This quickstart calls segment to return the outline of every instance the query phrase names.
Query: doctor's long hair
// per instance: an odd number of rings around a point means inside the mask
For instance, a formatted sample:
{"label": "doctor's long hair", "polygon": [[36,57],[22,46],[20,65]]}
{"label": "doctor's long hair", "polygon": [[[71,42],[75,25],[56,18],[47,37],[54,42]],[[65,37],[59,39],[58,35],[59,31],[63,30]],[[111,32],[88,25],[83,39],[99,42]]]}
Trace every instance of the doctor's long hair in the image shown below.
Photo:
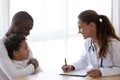
{"label": "doctor's long hair", "polygon": [[98,58],[104,57],[105,59],[107,52],[108,49],[109,45],[108,47],[109,38],[111,37],[120,41],[120,38],[115,34],[115,30],[114,30],[113,26],[109,20],[107,16],[103,15],[100,15],[95,12],[96,11],[91,10],[87,10],[82,12],[81,12],[78,17],[78,19],[79,19],[88,24],[91,22],[95,23],[96,25],[96,36],[98,43],[100,49],[98,53]]}

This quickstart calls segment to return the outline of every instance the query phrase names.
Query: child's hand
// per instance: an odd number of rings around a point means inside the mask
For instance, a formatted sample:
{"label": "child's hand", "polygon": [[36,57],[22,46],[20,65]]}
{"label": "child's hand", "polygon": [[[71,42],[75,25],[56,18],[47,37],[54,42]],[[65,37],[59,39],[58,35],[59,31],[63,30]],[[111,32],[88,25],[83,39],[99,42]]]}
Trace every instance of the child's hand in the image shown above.
{"label": "child's hand", "polygon": [[33,65],[35,69],[36,71],[36,69],[39,65],[37,60],[33,58],[29,60],[28,64],[33,64]]}

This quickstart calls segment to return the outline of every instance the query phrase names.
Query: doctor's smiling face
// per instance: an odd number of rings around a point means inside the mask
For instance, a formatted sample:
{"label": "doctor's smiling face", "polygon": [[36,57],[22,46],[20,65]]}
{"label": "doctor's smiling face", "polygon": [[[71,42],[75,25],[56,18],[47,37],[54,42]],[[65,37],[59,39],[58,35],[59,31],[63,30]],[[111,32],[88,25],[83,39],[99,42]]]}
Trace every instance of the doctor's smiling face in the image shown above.
{"label": "doctor's smiling face", "polygon": [[84,39],[91,37],[91,38],[94,37],[94,36],[96,32],[96,28],[94,23],[92,22],[91,22],[88,24],[79,19],[78,21],[78,25],[79,33],[81,33],[83,35]]}

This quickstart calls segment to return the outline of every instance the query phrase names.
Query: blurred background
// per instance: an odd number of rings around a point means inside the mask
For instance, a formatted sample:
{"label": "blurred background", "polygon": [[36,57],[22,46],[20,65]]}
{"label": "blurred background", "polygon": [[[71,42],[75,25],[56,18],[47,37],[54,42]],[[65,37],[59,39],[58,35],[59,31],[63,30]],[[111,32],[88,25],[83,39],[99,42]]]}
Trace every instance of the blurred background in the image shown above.
{"label": "blurred background", "polygon": [[89,9],[95,10],[97,13],[105,15],[109,17],[109,18],[112,22],[115,28],[117,35],[120,35],[120,8],[120,1],[118,0],[0,0],[0,36],[4,35],[10,26],[11,20],[11,19],[16,12],[21,11],[26,11],[33,17],[34,21],[34,26],[30,33],[31,34],[27,37],[28,39],[27,41],[29,45],[32,50],[34,57],[37,58],[41,67],[44,71],[52,70],[56,70],[61,69],[61,67],[64,63],[64,58],[66,58],[68,63],[69,64],[70,64],[79,59],[83,49],[84,44],[84,40],[81,34],[78,34],[78,30],[77,23],[78,20],[77,17],[81,11],[83,11]]}

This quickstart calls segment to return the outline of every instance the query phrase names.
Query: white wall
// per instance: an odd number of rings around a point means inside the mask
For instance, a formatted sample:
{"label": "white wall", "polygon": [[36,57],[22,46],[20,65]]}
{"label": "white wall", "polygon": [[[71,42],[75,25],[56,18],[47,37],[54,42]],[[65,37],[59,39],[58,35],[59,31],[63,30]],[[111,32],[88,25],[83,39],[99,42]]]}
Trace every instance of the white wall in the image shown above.
{"label": "white wall", "polygon": [[7,30],[9,26],[9,0],[0,0],[0,36],[4,34],[5,34],[5,33]]}
{"label": "white wall", "polygon": [[113,19],[111,19],[115,28],[117,35],[119,35],[120,37],[120,0],[112,0],[112,10],[111,14],[112,12],[111,18]]}

